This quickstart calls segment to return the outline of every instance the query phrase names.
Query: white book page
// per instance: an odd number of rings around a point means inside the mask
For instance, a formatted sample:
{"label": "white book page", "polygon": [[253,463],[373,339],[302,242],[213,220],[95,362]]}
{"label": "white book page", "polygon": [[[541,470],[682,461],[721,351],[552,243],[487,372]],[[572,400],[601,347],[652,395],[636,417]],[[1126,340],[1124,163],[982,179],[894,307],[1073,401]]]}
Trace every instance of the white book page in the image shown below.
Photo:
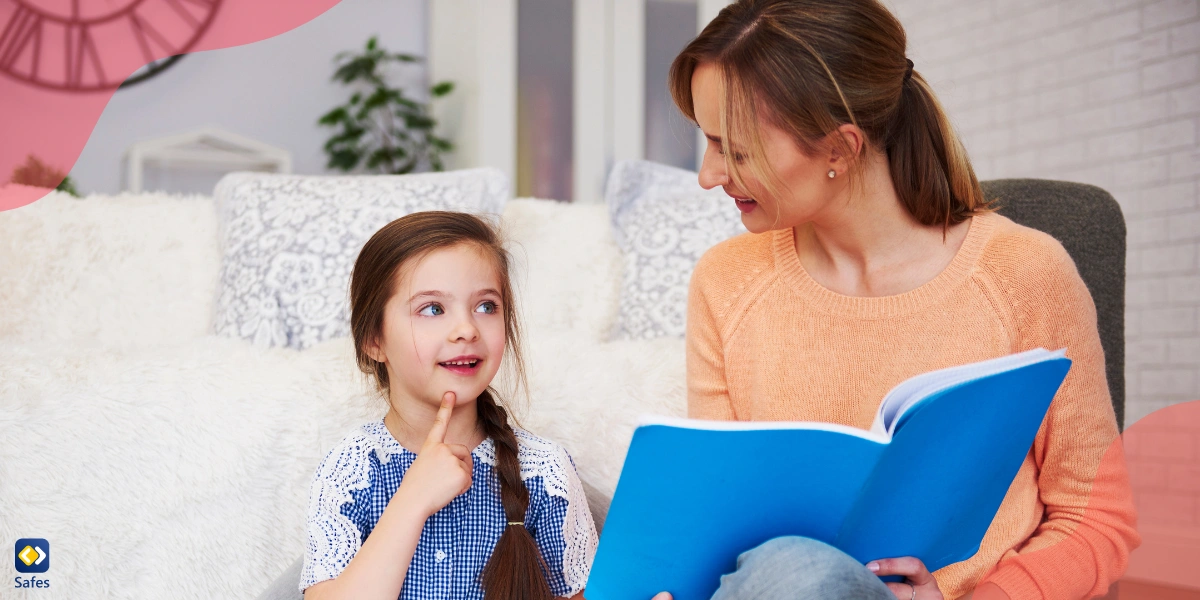
{"label": "white book page", "polygon": [[938,392],[975,379],[1011,370],[1044,361],[1065,356],[1065,348],[1053,352],[1043,348],[1037,348],[1019,353],[979,362],[923,373],[902,382],[890,391],[881,402],[875,421],[870,429],[874,432],[886,434],[890,437],[894,432],[894,427],[904,413],[922,400]]}
{"label": "white book page", "polygon": [[745,431],[768,430],[801,429],[819,430],[846,434],[882,443],[889,443],[890,435],[834,423],[803,421],[726,421],[691,419],[661,415],[643,414],[638,418],[638,426],[661,425],[690,429],[720,431]]}

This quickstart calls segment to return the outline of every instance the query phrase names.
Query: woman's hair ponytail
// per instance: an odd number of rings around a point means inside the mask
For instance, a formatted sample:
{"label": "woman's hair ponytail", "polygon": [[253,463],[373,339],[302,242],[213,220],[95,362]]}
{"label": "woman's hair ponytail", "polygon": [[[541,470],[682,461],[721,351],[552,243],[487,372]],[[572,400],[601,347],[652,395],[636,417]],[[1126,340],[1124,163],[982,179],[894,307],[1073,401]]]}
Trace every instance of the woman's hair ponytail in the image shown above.
{"label": "woman's hair ponytail", "polygon": [[961,222],[985,204],[981,189],[969,159],[943,109],[925,80],[918,73],[910,71],[901,83],[901,96],[884,144],[894,187],[899,199],[913,216],[921,223],[947,226]]}
{"label": "woman's hair ponytail", "polygon": [[477,415],[485,434],[493,440],[496,460],[495,472],[499,481],[501,501],[508,523],[482,572],[482,584],[485,600],[551,600],[554,596],[547,583],[545,575],[548,569],[535,541],[523,524],[529,504],[529,492],[521,477],[518,442],[508,422],[507,412],[493,400],[490,391],[486,390],[476,399]]}

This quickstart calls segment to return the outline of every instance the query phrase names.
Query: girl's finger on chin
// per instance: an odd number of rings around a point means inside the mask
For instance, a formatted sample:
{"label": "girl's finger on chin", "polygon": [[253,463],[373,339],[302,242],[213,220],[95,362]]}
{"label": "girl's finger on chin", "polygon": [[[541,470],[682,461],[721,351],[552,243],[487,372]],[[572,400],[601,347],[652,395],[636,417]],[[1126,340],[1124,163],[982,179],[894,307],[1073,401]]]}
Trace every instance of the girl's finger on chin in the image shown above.
{"label": "girl's finger on chin", "polygon": [[673,600],[672,595],[667,592],[661,592],[655,596],[654,596],[652,600]]}

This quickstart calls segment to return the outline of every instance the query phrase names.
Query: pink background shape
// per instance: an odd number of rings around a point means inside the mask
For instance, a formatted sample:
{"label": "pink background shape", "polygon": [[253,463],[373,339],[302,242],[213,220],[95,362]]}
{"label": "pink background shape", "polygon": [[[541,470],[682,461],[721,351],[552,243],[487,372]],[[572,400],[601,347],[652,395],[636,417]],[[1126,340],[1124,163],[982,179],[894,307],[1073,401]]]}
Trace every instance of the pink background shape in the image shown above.
{"label": "pink background shape", "polygon": [[[33,154],[46,163],[67,172],[74,165],[115,90],[78,93],[40,88],[4,75],[0,75],[0,157],[0,182],[7,182],[14,168],[24,163],[28,155]],[[223,0],[209,28],[190,51],[194,52],[231,47],[255,42],[284,33],[313,19],[337,4],[338,0]],[[107,77],[123,79],[145,64],[145,57],[137,44],[106,44],[98,38],[96,50],[104,56]],[[0,188],[0,211],[16,208],[33,202],[49,193],[47,189],[9,184]],[[83,8],[93,5],[109,5],[105,0],[78,0]],[[152,48],[155,60],[171,54],[160,48]],[[121,65],[114,71],[108,72],[109,65]]]}
{"label": "pink background shape", "polygon": [[1127,462],[1138,515],[1138,530],[1142,537],[1142,545],[1131,553],[1129,566],[1125,578],[1189,589],[1200,590],[1200,466],[1200,399],[1167,407],[1144,417],[1127,429],[1123,435]]}

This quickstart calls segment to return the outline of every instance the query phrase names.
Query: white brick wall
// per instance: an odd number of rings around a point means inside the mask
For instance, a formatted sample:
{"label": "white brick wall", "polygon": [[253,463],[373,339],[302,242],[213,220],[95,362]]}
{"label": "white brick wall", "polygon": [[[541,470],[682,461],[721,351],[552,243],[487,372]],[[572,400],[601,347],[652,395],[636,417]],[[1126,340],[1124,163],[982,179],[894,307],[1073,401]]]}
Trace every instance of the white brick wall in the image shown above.
{"label": "white brick wall", "polygon": [[1200,82],[1200,0],[885,0],[906,26],[914,67],[930,80],[958,128],[981,178],[1031,177],[1080,181],[1104,187],[1120,202],[1128,225],[1126,342],[1127,426],[1146,414],[1176,402],[1200,399]]}

